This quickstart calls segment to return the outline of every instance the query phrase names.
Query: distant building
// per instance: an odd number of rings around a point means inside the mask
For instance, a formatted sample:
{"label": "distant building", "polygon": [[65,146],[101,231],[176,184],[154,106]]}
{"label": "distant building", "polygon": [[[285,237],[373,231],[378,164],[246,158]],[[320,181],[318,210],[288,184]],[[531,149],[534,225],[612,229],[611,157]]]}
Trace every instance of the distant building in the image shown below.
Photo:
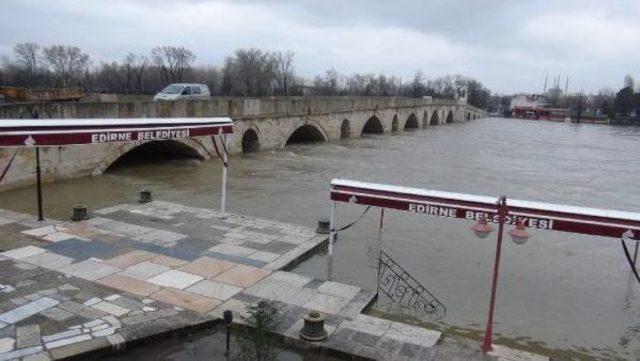
{"label": "distant building", "polygon": [[515,96],[511,99],[510,110],[512,110],[519,107],[524,108],[544,108],[548,107],[548,101],[544,95],[534,94],[520,94]]}
{"label": "distant building", "polygon": [[564,120],[567,114],[566,109],[560,108],[551,108],[548,100],[545,95],[533,94],[522,94],[512,97],[510,106],[511,116],[515,118],[535,119],[558,120]]}

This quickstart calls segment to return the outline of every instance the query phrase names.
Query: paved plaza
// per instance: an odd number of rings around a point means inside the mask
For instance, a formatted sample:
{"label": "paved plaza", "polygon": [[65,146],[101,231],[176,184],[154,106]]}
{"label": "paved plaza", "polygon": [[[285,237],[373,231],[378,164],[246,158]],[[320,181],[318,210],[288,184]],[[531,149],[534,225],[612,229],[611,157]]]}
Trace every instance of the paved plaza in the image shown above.
{"label": "paved plaza", "polygon": [[[243,324],[248,306],[263,300],[273,300],[280,310],[281,318],[276,331],[285,341],[303,347],[319,347],[339,354],[371,359],[399,360],[436,359],[438,352],[439,332],[372,317],[362,313],[375,299],[375,292],[349,285],[304,276],[281,270],[325,243],[327,238],[303,227],[267,220],[231,214],[221,220],[218,212],[159,201],[141,204],[124,204],[99,210],[88,220],[79,222],[33,221],[32,216],[0,209],[0,243],[6,252],[0,253],[0,359],[49,360],[121,349],[127,344],[161,334],[207,326],[220,319],[224,310],[234,310],[236,323]],[[304,315],[312,310],[324,312],[329,339],[313,345],[298,338]]]}

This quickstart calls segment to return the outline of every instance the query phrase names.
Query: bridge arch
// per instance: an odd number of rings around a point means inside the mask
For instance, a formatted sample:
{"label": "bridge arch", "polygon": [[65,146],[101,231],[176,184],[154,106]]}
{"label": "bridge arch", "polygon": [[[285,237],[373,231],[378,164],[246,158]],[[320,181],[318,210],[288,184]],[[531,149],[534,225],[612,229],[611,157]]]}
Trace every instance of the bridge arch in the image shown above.
{"label": "bridge arch", "polygon": [[417,116],[416,117],[415,113],[411,113],[408,117],[406,121],[404,126],[404,130],[411,129],[415,129],[419,128]]}
{"label": "bridge arch", "polygon": [[347,118],[342,121],[340,135],[340,139],[348,139],[351,137],[351,133],[350,124]]}
{"label": "bridge arch", "polygon": [[172,159],[207,159],[209,155],[203,144],[198,144],[198,141],[191,139],[176,139],[174,140],[161,140],[142,142],[133,142],[121,143],[121,145],[113,148],[91,173],[95,176],[108,170],[114,166],[128,164],[140,163],[146,161],[154,161]]}
{"label": "bridge arch", "polygon": [[454,119],[452,110],[451,112],[450,110],[446,118],[446,122],[447,124],[452,123],[453,123]]}
{"label": "bridge arch", "polygon": [[438,110],[435,110],[433,113],[429,124],[433,126],[438,125],[439,125],[439,121]]}
{"label": "bridge arch", "polygon": [[314,124],[306,123],[293,130],[286,138],[285,146],[291,144],[324,142],[328,141],[328,138],[322,129]]}
{"label": "bridge arch", "polygon": [[362,134],[382,134],[384,133],[384,129],[381,121],[380,120],[376,115],[372,115],[366,122],[363,127],[361,133]]}
{"label": "bridge arch", "polygon": [[397,132],[398,130],[398,123],[399,123],[397,115],[394,115],[392,122],[391,127],[392,132]]}
{"label": "bridge arch", "polygon": [[242,153],[250,153],[258,151],[260,146],[258,134],[257,134],[256,130],[249,128],[243,134],[241,143],[242,147]]}

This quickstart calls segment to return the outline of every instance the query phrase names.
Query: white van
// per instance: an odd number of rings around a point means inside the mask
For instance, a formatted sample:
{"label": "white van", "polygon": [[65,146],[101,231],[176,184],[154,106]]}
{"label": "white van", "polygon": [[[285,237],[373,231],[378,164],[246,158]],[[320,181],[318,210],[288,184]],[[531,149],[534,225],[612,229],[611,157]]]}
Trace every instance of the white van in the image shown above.
{"label": "white van", "polygon": [[154,96],[154,101],[163,100],[176,100],[197,99],[210,98],[210,91],[207,85],[202,84],[176,83],[174,84],[170,84]]}

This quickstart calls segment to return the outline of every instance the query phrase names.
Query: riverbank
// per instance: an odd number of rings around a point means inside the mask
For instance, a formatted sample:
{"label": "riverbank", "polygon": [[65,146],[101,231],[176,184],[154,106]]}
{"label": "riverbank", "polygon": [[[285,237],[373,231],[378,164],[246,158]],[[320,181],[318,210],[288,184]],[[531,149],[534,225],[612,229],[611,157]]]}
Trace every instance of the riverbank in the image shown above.
{"label": "riverbank", "polygon": [[[485,359],[475,346],[457,347],[450,341],[442,342],[440,332],[361,314],[375,300],[375,292],[337,282],[313,278],[281,270],[326,243],[326,239],[303,227],[251,217],[232,215],[220,220],[218,212],[155,200],[145,204],[123,204],[98,210],[93,218],[82,222],[34,221],[32,216],[5,210],[0,211],[0,230],[3,234],[1,259],[2,289],[0,296],[0,360],[11,359],[39,360],[86,357],[100,355],[177,332],[191,331],[217,323],[225,309],[234,310],[236,323],[242,325],[247,306],[266,298],[279,304],[283,318],[276,331],[284,341],[302,348],[317,348],[336,355],[369,359],[446,359],[454,355],[469,355],[470,359]],[[311,310],[318,310],[326,315],[327,341],[315,344],[302,341],[299,337],[303,316]],[[545,359],[496,347],[506,360]]]}

